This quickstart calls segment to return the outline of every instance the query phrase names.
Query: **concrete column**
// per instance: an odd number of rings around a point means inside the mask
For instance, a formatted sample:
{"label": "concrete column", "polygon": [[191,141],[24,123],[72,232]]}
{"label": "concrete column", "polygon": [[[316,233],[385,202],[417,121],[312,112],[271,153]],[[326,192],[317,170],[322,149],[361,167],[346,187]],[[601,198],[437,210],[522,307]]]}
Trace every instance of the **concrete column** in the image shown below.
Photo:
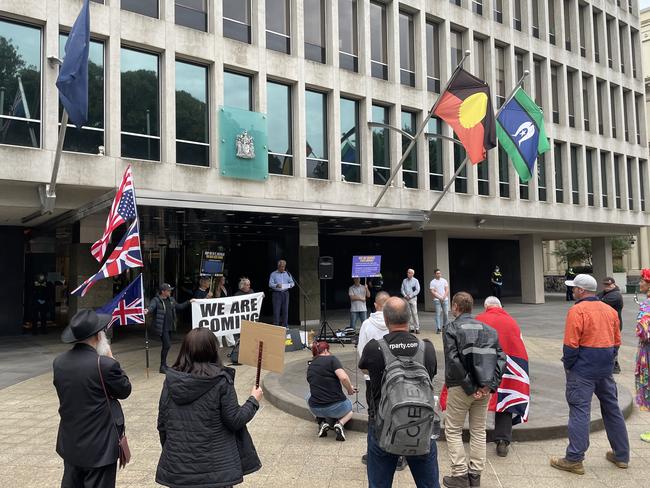
{"label": "concrete column", "polygon": [[298,279],[303,291],[307,296],[306,300],[300,291],[298,292],[299,308],[299,316],[301,323],[305,320],[309,323],[317,323],[320,319],[320,282],[318,272],[319,247],[318,242],[318,223],[315,221],[299,221],[299,274]]}
{"label": "concrete column", "polygon": [[644,227],[640,229],[638,240],[638,244],[640,256],[640,268],[650,268],[650,243],[649,236],[648,227]]}
{"label": "concrete column", "polygon": [[441,271],[443,276],[449,281],[449,260],[448,233],[445,231],[439,231],[432,230],[423,232],[423,265],[422,278],[421,282],[425,292],[425,311],[433,311],[433,302],[429,299],[428,288],[429,281],[433,278],[434,270],[438,267]]}
{"label": "concrete column", "polygon": [[592,238],[592,253],[593,275],[597,281],[602,279],[607,276],[611,276],[613,272],[612,246],[610,237],[600,237],[598,238]]}
{"label": "concrete column", "polygon": [[521,286],[522,303],[528,303],[537,304],[544,303],[545,299],[544,294],[544,280],[543,251],[542,240],[541,236],[531,235],[521,236],[519,240],[520,252]]}

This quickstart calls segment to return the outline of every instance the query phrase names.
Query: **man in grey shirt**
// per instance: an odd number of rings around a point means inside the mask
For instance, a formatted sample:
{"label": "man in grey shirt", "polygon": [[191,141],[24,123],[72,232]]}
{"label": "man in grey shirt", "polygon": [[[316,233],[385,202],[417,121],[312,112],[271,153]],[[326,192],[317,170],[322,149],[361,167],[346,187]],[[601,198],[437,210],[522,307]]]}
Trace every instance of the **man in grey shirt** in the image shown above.
{"label": "man in grey shirt", "polygon": [[408,302],[410,313],[410,331],[419,334],[419,330],[420,328],[417,307],[417,297],[421,291],[418,279],[414,277],[414,269],[407,269],[407,277],[402,281],[401,290],[401,294]]}
{"label": "man in grey shirt", "polygon": [[350,316],[350,329],[355,329],[357,321],[362,324],[367,319],[367,312],[366,301],[369,296],[370,298],[370,292],[367,285],[360,285],[360,278],[353,278],[353,285],[349,287],[349,295],[351,303]]}

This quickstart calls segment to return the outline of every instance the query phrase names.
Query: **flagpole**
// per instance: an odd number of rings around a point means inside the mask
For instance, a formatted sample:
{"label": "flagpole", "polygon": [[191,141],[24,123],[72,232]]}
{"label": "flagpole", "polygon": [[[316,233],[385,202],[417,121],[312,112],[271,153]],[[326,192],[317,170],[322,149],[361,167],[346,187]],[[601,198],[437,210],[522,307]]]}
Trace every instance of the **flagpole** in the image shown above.
{"label": "flagpole", "polygon": [[[469,159],[466,157],[463,162],[456,171],[439,196],[431,208],[427,213],[424,218],[425,221],[431,221],[431,216],[458,176],[466,166]],[[497,118],[503,109],[514,97],[518,89],[522,86],[525,79],[530,73],[529,70],[525,70],[523,74],[515,86],[511,91],[508,97],[495,114],[495,119]]]}
{"label": "flagpole", "polygon": [[[373,205],[373,207],[377,207],[379,203],[387,191],[415,145],[417,140],[424,131],[428,123],[439,104],[444,93],[465,61],[469,56],[471,52],[466,50],[461,59],[443,88],[440,92],[440,95],[430,110],[418,129],[415,135],[409,136],[411,139],[409,144],[395,168],[393,170],[390,176]],[[403,133],[405,131],[399,131]]]}
{"label": "flagpole", "polygon": [[[150,366],[149,355],[149,343],[148,328],[146,320],[146,317],[143,312],[143,317],[145,325],[145,366],[146,376],[149,380],[149,370]],[[142,306],[144,312],[144,299],[143,276],[143,272],[140,275],[140,286],[141,290],[140,291],[142,299]]]}

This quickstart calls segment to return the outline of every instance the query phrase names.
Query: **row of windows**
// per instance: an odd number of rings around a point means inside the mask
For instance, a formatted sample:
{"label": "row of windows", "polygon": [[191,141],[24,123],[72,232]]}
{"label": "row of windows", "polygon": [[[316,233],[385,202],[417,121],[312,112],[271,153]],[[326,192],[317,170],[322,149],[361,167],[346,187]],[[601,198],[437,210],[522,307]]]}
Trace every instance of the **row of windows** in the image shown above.
{"label": "row of windows", "polygon": [[[175,0],[174,4],[174,15],[176,24],[204,31],[208,30],[208,0]],[[120,7],[124,10],[155,18],[160,18],[160,13],[159,0],[120,0]],[[244,0],[224,0],[224,4],[231,3],[239,3]],[[96,3],[104,4],[105,0],[90,0]]]}

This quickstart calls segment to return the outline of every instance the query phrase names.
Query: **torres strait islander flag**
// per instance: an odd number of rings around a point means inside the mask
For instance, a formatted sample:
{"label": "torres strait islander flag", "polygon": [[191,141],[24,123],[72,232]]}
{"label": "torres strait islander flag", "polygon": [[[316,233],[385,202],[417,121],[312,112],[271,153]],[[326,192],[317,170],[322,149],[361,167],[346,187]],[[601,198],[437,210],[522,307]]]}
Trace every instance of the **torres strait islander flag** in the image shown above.
{"label": "torres strait islander flag", "polygon": [[496,146],[496,130],[489,86],[483,81],[461,68],[456,71],[432,115],[438,116],[451,126],[467,153],[468,158],[473,164],[477,164],[486,159],[488,150]]}

